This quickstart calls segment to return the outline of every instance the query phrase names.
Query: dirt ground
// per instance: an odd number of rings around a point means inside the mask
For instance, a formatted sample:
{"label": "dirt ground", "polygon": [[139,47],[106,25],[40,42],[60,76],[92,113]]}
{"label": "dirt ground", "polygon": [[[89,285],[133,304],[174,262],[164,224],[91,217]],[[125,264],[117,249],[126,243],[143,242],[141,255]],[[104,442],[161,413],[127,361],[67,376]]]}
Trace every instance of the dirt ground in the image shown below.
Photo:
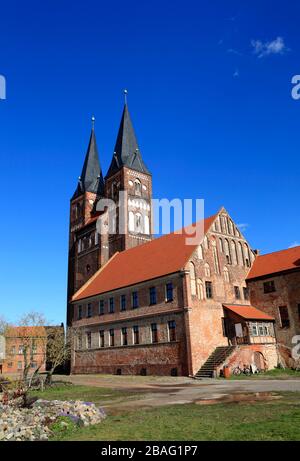
{"label": "dirt ground", "polygon": [[[136,394],[140,394],[136,399],[132,399],[117,403],[118,408],[140,408],[153,407],[176,404],[198,403],[199,404],[211,403],[221,401],[225,402],[247,400],[265,400],[276,398],[273,393],[286,391],[293,392],[300,391],[300,379],[278,380],[249,380],[237,381],[209,379],[197,380],[185,377],[156,377],[101,375],[74,375],[68,376],[56,375],[54,381],[66,381],[73,384],[115,389],[132,391]],[[113,409],[114,403],[107,403],[107,406]]]}

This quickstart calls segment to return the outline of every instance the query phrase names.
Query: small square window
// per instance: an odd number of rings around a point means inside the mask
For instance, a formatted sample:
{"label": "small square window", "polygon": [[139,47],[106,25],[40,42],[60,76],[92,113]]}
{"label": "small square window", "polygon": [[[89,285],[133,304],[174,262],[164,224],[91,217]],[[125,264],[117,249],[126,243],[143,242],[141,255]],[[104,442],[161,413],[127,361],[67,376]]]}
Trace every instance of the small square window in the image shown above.
{"label": "small square window", "polygon": [[138,292],[136,291],[132,293],[132,307],[133,309],[138,308],[139,304],[138,299]]}
{"label": "small square window", "polygon": [[109,313],[114,313],[114,299],[112,296],[109,300]]}
{"label": "small square window", "polygon": [[173,320],[168,322],[169,336],[169,341],[172,342],[176,341],[176,322]]}
{"label": "small square window", "polygon": [[280,319],[281,323],[281,327],[284,328],[288,328],[290,327],[290,323],[289,314],[287,306],[280,306],[279,309]]}
{"label": "small square window", "polygon": [[208,281],[205,282],[206,292],[206,298],[208,299],[212,299],[213,297],[213,295],[212,282]]}
{"label": "small square window", "polygon": [[157,343],[158,341],[158,336],[157,325],[156,323],[152,323],[151,326],[151,331],[152,343]]}
{"label": "small square window", "polygon": [[105,347],[105,341],[104,330],[100,330],[99,333],[99,346],[101,347]]}
{"label": "small square window", "polygon": [[169,302],[173,301],[173,284],[174,283],[170,282],[166,284],[166,301]]}
{"label": "small square window", "polygon": [[87,349],[91,349],[92,343],[91,332],[88,332],[86,336],[87,342]]}
{"label": "small square window", "polygon": [[87,306],[87,317],[90,318],[92,317],[92,305],[89,303]]}
{"label": "small square window", "polygon": [[126,346],[128,344],[128,340],[127,329],[128,328],[124,327],[122,329],[122,345]]}
{"label": "small square window", "polygon": [[104,300],[100,300],[99,303],[99,315],[104,315]]}
{"label": "small square window", "polygon": [[153,305],[157,303],[157,300],[156,287],[150,287],[149,291],[150,297],[150,305]]}
{"label": "small square window", "polygon": [[265,282],[263,283],[264,293],[271,293],[276,291],[275,284],[275,283],[272,279],[272,281]]}
{"label": "small square window", "polygon": [[234,286],[235,297],[236,299],[240,299],[241,298],[240,293],[240,288],[238,286]]}
{"label": "small square window", "polygon": [[121,306],[121,311],[125,311],[126,309],[126,295],[124,294],[122,295],[121,296],[120,302]]}
{"label": "small square window", "polygon": [[247,287],[243,287],[243,295],[245,300],[249,300],[249,288]]}
{"label": "small square window", "polygon": [[109,334],[110,344],[109,344],[112,348],[115,344],[114,339],[114,329],[110,329],[109,332]]}

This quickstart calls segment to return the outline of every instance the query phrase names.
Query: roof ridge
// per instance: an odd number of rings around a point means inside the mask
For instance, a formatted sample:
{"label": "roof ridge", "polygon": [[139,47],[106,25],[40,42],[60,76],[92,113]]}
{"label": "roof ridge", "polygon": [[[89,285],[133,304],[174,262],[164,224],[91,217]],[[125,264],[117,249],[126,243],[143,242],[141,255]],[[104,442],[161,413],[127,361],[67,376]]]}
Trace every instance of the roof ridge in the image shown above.
{"label": "roof ridge", "polygon": [[272,252],[267,253],[258,255],[257,258],[258,258],[271,255],[272,254],[288,251],[290,251],[296,248],[300,248],[300,245],[298,245],[288,248],[286,248],[281,250],[277,250]]}

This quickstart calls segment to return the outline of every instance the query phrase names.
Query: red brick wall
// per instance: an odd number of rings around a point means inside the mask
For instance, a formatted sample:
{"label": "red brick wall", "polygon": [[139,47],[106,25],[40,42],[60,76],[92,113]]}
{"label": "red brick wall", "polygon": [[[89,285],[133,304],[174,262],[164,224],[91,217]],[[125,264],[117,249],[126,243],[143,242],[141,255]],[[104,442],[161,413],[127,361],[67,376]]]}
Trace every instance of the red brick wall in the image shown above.
{"label": "red brick wall", "polygon": [[[296,335],[300,335],[300,320],[298,312],[298,304],[300,304],[300,271],[297,272],[287,273],[268,278],[248,281],[248,285],[250,290],[250,298],[253,305],[275,318],[275,328],[277,340],[280,345],[287,346],[280,349],[288,365],[290,354],[289,350],[293,347],[292,338]],[[279,310],[279,306],[287,306],[289,314],[290,326],[289,328],[282,328],[280,319]],[[276,291],[271,293],[264,293],[263,283],[272,280],[275,282]]]}

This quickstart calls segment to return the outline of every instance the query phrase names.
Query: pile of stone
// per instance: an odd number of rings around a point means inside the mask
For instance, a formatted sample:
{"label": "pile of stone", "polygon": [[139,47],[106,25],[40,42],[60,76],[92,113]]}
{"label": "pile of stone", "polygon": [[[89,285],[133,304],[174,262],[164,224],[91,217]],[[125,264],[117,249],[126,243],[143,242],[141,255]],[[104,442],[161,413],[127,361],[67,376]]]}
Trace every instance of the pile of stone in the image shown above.
{"label": "pile of stone", "polygon": [[[103,410],[92,403],[79,401],[55,401],[38,400],[29,408],[18,407],[15,405],[4,405],[0,403],[0,441],[25,441],[48,440],[51,435],[51,424],[58,420],[62,416],[69,419],[74,423],[78,425],[87,426],[91,424],[96,424],[102,421],[106,416]],[[63,427],[69,425],[63,421],[60,423]]]}

